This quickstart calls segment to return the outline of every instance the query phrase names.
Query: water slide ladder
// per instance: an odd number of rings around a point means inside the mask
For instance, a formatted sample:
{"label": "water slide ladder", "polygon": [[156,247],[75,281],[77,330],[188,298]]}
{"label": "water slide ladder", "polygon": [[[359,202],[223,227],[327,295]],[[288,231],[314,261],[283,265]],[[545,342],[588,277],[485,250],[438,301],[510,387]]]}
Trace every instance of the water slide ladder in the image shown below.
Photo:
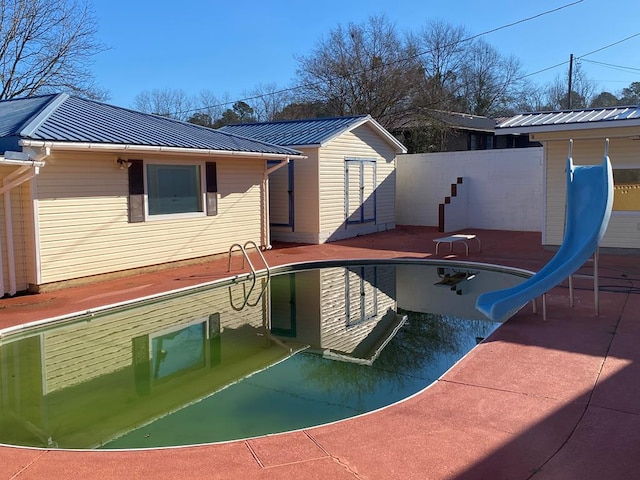
{"label": "water slide ladder", "polygon": [[[249,266],[252,279],[252,283],[247,292],[246,283],[242,283],[243,293],[243,301],[240,306],[234,305],[231,286],[229,289],[230,304],[234,310],[239,311],[245,308],[246,306],[255,307],[263,296],[269,282],[270,276],[270,268],[264,256],[257,245],[254,241],[249,240],[242,245],[238,243],[234,243],[230,248],[228,254],[228,272],[231,272],[231,263],[233,252],[238,249],[242,254],[242,267],[244,270],[245,264],[245,259]],[[266,281],[263,281],[261,290],[256,300],[249,303],[249,299],[257,282],[257,272],[251,260],[247,251],[248,246],[255,249],[263,263],[267,274]]]}

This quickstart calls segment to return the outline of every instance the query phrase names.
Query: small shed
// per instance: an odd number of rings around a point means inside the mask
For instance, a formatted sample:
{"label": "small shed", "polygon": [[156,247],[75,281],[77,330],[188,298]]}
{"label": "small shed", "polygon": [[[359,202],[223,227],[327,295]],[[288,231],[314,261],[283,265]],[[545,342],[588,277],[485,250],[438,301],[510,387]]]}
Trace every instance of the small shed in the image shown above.
{"label": "small shed", "polygon": [[496,126],[496,135],[528,135],[530,140],[541,142],[544,148],[544,193],[542,243],[549,246],[561,245],[564,235],[566,188],[565,168],[569,150],[569,139],[573,140],[573,161],[577,165],[601,164],[605,150],[605,139],[609,139],[608,154],[612,164],[614,176],[614,199],[613,210],[607,231],[600,246],[618,249],[640,249],[640,106],[628,106],[545,112],[525,113],[504,119]]}
{"label": "small shed", "polygon": [[308,158],[303,161],[291,161],[288,167],[269,174],[269,209],[271,233],[274,240],[317,244],[395,228],[395,159],[397,154],[406,152],[405,147],[369,115],[347,117],[282,121],[222,126],[221,131],[297,149]]}
{"label": "small shed", "polygon": [[266,201],[268,168],[284,165],[292,158],[302,158],[300,152],[261,141],[242,138],[229,133],[63,94],[0,101],[0,177],[2,181],[0,220],[0,286],[3,294],[26,290],[39,290],[72,280],[87,281],[90,277],[118,274],[136,269],[189,261],[201,261],[209,256],[227,252],[234,243],[250,241],[265,247],[270,244]]}

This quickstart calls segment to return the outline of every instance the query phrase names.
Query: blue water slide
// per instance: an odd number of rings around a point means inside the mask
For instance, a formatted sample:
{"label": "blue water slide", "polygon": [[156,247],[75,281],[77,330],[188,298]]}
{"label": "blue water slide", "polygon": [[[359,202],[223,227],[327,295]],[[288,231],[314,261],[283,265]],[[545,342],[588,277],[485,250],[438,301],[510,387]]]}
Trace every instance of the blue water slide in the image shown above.
{"label": "blue water slide", "polygon": [[592,165],[574,166],[571,154],[571,146],[567,164],[567,193],[565,233],[562,245],[554,256],[541,270],[521,284],[510,288],[484,293],[477,298],[476,309],[495,321],[504,320],[516,312],[530,301],[542,295],[566,279],[582,266],[596,250],[606,230],[610,218],[613,201],[613,180],[612,169],[608,154],[608,139],[604,157],[601,165]]}

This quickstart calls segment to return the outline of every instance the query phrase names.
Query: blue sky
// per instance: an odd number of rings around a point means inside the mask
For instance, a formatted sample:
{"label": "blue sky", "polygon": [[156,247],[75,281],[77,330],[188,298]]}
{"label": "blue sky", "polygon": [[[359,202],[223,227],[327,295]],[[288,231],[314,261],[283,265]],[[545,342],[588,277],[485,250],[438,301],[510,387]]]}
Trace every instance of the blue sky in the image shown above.
{"label": "blue sky", "polygon": [[[296,73],[296,56],[309,54],[320,39],[339,24],[363,23],[372,15],[384,14],[402,32],[417,31],[431,20],[439,19],[456,26],[464,26],[472,34],[477,34],[572,3],[576,0],[489,0],[482,2],[475,0],[325,0],[313,2],[288,0],[239,1],[185,0],[179,3],[162,0],[93,0],[94,11],[99,23],[99,39],[110,48],[95,59],[93,68],[98,84],[110,93],[109,103],[131,108],[135,96],[142,91],[162,88],[181,89],[192,95],[208,89],[220,97],[227,95],[233,100],[243,98],[243,94],[258,85],[274,83],[283,88],[290,84]],[[483,36],[485,40],[504,55],[513,55],[520,59],[525,73],[531,73],[567,61],[571,53],[580,56],[640,33],[640,0],[584,0],[556,12]],[[582,67],[601,88],[615,93],[635,81],[640,81],[640,35],[629,40],[588,56],[582,62]],[[530,77],[537,83],[543,84],[566,72],[567,64]],[[616,67],[598,65],[591,62],[602,62]]]}

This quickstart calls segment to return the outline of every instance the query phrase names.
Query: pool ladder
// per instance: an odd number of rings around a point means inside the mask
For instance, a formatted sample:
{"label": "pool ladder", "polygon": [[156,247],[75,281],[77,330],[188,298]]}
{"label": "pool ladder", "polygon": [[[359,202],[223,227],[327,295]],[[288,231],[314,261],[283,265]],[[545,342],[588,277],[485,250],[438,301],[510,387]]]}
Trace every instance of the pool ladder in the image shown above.
{"label": "pool ladder", "polygon": [[[265,258],[256,243],[250,240],[243,244],[235,243],[230,247],[228,255],[228,271],[231,272],[231,263],[233,251],[239,249],[243,256],[242,268],[244,269],[246,259],[247,262],[251,271],[252,280],[252,284],[247,293],[246,287],[243,283],[243,294],[244,298],[243,303],[239,307],[234,304],[231,289],[229,286],[229,294],[231,307],[235,310],[240,311],[246,306],[255,307],[263,296],[270,279],[270,268]],[[267,274],[266,282],[264,282],[261,290],[255,302],[250,303],[249,299],[252,292],[255,287],[256,281],[256,270],[247,252],[247,247],[253,247],[258,253],[265,267]]]}

